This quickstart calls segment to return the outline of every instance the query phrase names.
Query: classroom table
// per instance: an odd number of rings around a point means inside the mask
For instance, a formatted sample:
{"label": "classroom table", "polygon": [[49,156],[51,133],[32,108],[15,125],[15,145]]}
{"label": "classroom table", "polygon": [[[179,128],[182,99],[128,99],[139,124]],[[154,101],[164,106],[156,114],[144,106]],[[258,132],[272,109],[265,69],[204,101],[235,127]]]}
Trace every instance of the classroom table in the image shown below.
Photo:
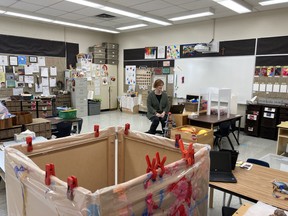
{"label": "classroom table", "polygon": [[274,180],[280,181],[287,182],[288,172],[278,170],[253,164],[253,167],[249,170],[237,167],[232,171],[237,180],[237,183],[212,182],[209,182],[210,192],[209,203],[209,207],[212,208],[213,206],[213,189],[217,189],[222,191],[239,197],[253,202],[261,201],[262,202],[284,210],[288,210],[287,200],[279,199],[273,197],[272,193],[273,189],[272,182]]}
{"label": "classroom table", "polygon": [[78,134],[80,134],[82,127],[83,119],[81,118],[79,118],[65,119],[58,117],[47,117],[46,119],[50,121],[51,123],[51,128],[52,130],[56,128],[56,124],[57,124],[63,121],[71,121],[72,123],[72,125],[74,125],[73,123],[76,123],[77,129]]}
{"label": "classroom table", "polygon": [[238,121],[238,131],[237,138],[239,142],[239,138],[241,121],[242,116],[240,115],[230,114],[229,117],[226,115],[224,115],[220,116],[220,119],[218,119],[218,115],[200,115],[196,118],[190,119],[188,119],[190,125],[202,127],[207,128],[214,130],[214,127],[218,126],[220,123],[229,121],[234,120]]}

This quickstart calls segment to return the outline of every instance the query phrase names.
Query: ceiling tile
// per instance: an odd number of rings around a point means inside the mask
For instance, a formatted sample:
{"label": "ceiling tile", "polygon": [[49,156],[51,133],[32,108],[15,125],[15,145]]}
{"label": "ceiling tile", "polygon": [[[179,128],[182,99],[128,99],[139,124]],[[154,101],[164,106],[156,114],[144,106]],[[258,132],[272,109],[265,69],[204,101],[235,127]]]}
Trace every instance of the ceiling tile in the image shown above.
{"label": "ceiling tile", "polygon": [[149,13],[154,15],[166,17],[170,15],[170,14],[174,14],[179,13],[187,11],[186,10],[182,8],[174,6],[173,8],[172,6],[167,8],[156,10],[150,11]]}
{"label": "ceiling tile", "polygon": [[70,12],[82,9],[83,8],[85,7],[78,4],[73,3],[65,1],[62,1],[62,2],[54,4],[50,6],[52,8],[61,10],[65,11]]}
{"label": "ceiling tile", "polygon": [[128,7],[137,5],[146,3],[150,2],[154,2],[151,0],[109,0],[106,2],[108,2],[124,6]]}
{"label": "ceiling tile", "polygon": [[39,10],[36,12],[42,14],[46,15],[55,16],[59,16],[67,13],[68,12],[58,10],[51,8],[47,7],[45,8],[44,8],[40,10]]}
{"label": "ceiling tile", "polygon": [[22,0],[22,2],[30,3],[32,4],[46,6],[50,6],[52,5],[60,2],[64,0]]}
{"label": "ceiling tile", "polygon": [[23,2],[18,2],[14,4],[9,8],[19,9],[27,11],[32,12],[36,11],[44,7],[41,6],[32,4]]}
{"label": "ceiling tile", "polygon": [[15,0],[1,0],[0,2],[0,6],[7,7],[12,5],[17,2],[19,1]]}
{"label": "ceiling tile", "polygon": [[76,10],[72,13],[74,13],[87,16],[94,16],[105,12],[102,10],[97,9],[93,8],[86,7],[78,10]]}
{"label": "ceiling tile", "polygon": [[79,20],[86,17],[86,16],[78,14],[72,13],[67,13],[65,14],[58,17],[60,17],[65,19],[74,20]]}
{"label": "ceiling tile", "polygon": [[143,4],[135,5],[137,6],[132,6],[131,8],[139,10],[145,12],[147,12],[159,9],[167,8],[171,6],[172,5],[168,3],[161,0],[155,0],[157,1],[153,1],[147,2]]}

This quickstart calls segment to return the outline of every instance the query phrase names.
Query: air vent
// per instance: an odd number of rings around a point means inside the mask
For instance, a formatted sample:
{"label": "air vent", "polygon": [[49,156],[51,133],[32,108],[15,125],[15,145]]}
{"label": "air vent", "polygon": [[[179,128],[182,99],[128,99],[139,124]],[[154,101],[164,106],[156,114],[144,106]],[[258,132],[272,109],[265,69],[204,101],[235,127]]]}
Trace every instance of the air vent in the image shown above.
{"label": "air vent", "polygon": [[114,16],[109,14],[103,13],[102,14],[96,15],[95,16],[96,18],[107,19],[113,19],[117,17]]}

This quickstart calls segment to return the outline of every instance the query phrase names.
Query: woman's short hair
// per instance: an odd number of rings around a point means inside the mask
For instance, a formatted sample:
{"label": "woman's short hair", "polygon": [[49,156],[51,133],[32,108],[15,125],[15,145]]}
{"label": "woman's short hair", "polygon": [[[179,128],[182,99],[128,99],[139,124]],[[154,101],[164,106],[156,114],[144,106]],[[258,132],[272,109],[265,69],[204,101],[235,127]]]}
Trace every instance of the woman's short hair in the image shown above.
{"label": "woman's short hair", "polygon": [[154,83],[153,87],[156,88],[159,86],[163,86],[164,84],[164,83],[161,79],[157,79]]}

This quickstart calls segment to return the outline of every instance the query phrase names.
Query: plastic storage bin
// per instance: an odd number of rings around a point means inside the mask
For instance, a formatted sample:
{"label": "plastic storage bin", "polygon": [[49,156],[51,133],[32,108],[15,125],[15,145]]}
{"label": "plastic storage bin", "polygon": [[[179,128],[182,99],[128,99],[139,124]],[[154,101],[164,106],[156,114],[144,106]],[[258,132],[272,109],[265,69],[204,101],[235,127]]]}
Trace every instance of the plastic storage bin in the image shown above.
{"label": "plastic storage bin", "polygon": [[65,119],[71,119],[76,118],[77,114],[77,109],[70,109],[72,110],[68,110],[60,111],[59,113],[59,117]]}
{"label": "plastic storage bin", "polygon": [[88,116],[93,115],[99,115],[100,113],[101,106],[101,102],[98,101],[88,100]]}

